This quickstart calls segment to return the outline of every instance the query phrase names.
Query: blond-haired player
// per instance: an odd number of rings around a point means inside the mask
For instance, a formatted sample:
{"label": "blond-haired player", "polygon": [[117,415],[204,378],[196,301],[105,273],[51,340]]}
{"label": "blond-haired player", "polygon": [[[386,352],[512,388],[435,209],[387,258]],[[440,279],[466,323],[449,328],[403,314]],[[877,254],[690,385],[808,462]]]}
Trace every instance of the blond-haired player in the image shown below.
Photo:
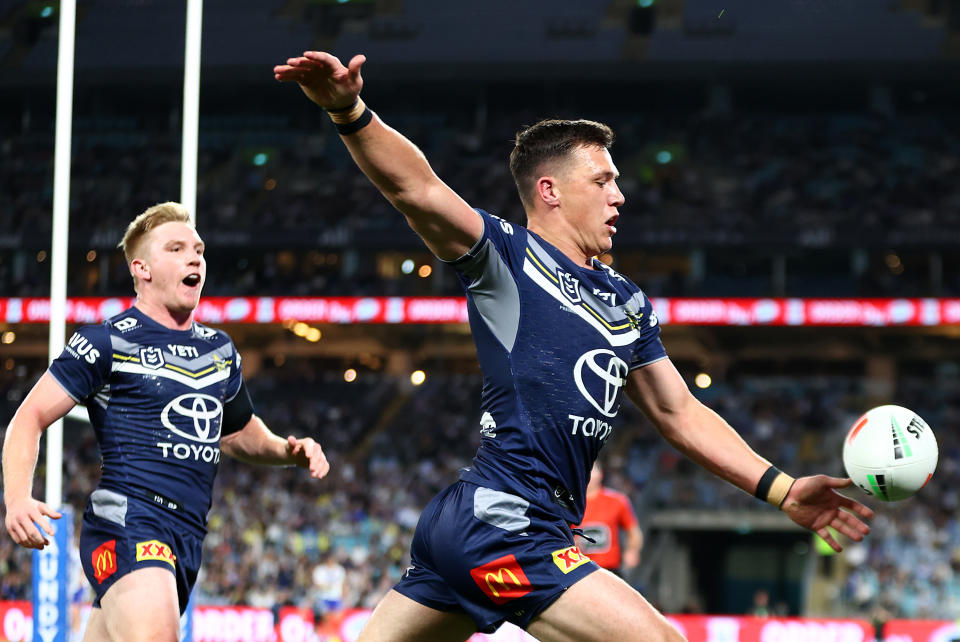
{"label": "blond-haired player", "polygon": [[256,415],[243,381],[239,354],[225,332],[201,325],[193,319],[206,275],[203,243],[183,205],[166,202],[147,209],[130,223],[121,243],[137,293],[135,306],[99,324],[81,327],[71,336],[62,352],[23,401],[8,427],[2,454],[6,529],[17,544],[42,550],[60,513],[30,495],[41,433],[78,403],[86,404],[102,454],[102,477],[84,512],[80,538],[81,563],[97,595],[84,639],[89,642],[173,642],[179,639],[179,620],[197,576],[214,480],[221,453],[252,463],[304,466],[314,478],[322,478],[330,469],[321,447],[312,438],[278,437]]}

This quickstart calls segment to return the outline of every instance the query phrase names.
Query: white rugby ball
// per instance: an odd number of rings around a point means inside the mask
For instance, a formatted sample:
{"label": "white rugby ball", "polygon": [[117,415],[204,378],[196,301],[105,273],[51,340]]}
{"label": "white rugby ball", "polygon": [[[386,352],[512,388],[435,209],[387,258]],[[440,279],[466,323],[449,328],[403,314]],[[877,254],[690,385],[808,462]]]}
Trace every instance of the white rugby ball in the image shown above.
{"label": "white rugby ball", "polygon": [[844,440],[843,451],[843,460],[846,472],[856,485],[869,495],[883,501],[897,501],[908,498],[928,483],[934,472],[938,461],[938,446],[933,432],[923,419],[909,409],[894,405],[884,405],[869,410],[854,423]]}

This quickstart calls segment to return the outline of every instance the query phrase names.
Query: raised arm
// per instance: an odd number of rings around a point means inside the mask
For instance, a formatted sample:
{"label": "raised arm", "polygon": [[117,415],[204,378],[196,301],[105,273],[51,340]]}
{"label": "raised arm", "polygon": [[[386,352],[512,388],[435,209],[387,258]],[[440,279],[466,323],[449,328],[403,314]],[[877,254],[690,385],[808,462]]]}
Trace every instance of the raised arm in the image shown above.
{"label": "raised arm", "polygon": [[310,51],[273,68],[276,80],[297,82],[307,97],[327,111],[338,125],[341,137],[358,166],[390,202],[405,215],[411,227],[419,234],[431,251],[441,259],[452,260],[465,254],[481,236],[483,231],[482,220],[463,199],[437,177],[422,152],[400,133],[384,124],[376,115],[368,111],[359,96],[363,83],[360,69],[366,58],[361,55],[354,56],[345,67],[338,58],[327,53]]}
{"label": "raised arm", "polygon": [[9,425],[5,436],[2,454],[3,492],[6,509],[5,526],[12,539],[19,545],[29,548],[43,549],[49,542],[42,532],[52,536],[54,532],[48,518],[59,519],[61,514],[45,503],[32,498],[32,486],[39,450],[39,440],[44,430],[51,424],[64,416],[74,407],[75,402],[48,371],[38,381],[19,407]]}
{"label": "raised arm", "polygon": [[225,436],[221,439],[220,446],[222,452],[236,459],[250,463],[269,465],[295,465],[309,470],[312,477],[319,479],[325,476],[329,470],[330,466],[319,444],[309,437],[298,439],[291,435],[285,439],[274,434],[258,416],[252,415],[242,430]]}
{"label": "raised arm", "polygon": [[[626,392],[654,424],[667,441],[685,455],[702,466],[748,493],[754,494],[772,465],[753,451],[732,427],[713,411],[702,404],[692,395],[671,361],[665,359],[631,371]],[[790,486],[785,486],[786,494],[778,505],[794,522],[817,533],[835,550],[840,551],[842,547],[827,530],[828,526],[859,542],[870,529],[856,515],[866,518],[873,517],[873,511],[859,502],[839,494],[836,490],[850,485],[852,480],[817,475],[798,479]]]}

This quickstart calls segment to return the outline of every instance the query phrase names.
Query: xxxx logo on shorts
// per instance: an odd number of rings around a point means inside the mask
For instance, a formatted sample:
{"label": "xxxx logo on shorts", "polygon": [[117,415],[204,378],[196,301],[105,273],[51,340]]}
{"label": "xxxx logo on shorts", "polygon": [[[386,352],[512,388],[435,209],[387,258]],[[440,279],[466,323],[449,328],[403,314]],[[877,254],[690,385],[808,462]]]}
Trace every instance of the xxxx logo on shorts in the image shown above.
{"label": "xxxx logo on shorts", "polygon": [[117,571],[116,540],[109,540],[97,547],[92,554],[92,564],[94,571],[94,576],[98,583],[101,583]]}
{"label": "xxxx logo on shorts", "polygon": [[475,568],[470,571],[472,577],[481,590],[496,604],[501,605],[507,602],[521,597],[533,591],[533,587],[520,565],[515,556],[511,554],[497,559]]}
{"label": "xxxx logo on shorts", "polygon": [[582,565],[591,561],[589,557],[582,553],[576,545],[552,552],[553,561],[564,574],[568,573]]}
{"label": "xxxx logo on shorts", "polygon": [[175,567],[176,557],[172,552],[171,548],[166,544],[156,540],[136,543],[136,562],[154,560],[166,562]]}

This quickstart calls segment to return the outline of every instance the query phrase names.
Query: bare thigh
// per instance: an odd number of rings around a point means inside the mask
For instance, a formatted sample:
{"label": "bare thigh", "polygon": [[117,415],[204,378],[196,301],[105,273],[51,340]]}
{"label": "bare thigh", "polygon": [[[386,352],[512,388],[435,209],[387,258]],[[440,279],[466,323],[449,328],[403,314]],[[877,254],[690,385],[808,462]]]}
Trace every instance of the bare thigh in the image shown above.
{"label": "bare thigh", "polygon": [[618,577],[608,571],[602,569],[589,575],[566,590],[561,597],[531,621],[527,631],[542,642],[608,642],[613,639],[619,642],[682,642],[684,638],[643,596]]}
{"label": "bare thigh", "polygon": [[179,638],[179,604],[174,574],[163,568],[149,567],[135,570],[116,581],[101,599],[101,608],[92,610],[84,636],[83,642],[177,642]]}
{"label": "bare thigh", "polygon": [[376,608],[358,638],[356,642],[421,642],[427,640],[434,642],[464,642],[476,631],[476,626],[471,618],[464,614],[444,612],[423,605],[391,589]]}

